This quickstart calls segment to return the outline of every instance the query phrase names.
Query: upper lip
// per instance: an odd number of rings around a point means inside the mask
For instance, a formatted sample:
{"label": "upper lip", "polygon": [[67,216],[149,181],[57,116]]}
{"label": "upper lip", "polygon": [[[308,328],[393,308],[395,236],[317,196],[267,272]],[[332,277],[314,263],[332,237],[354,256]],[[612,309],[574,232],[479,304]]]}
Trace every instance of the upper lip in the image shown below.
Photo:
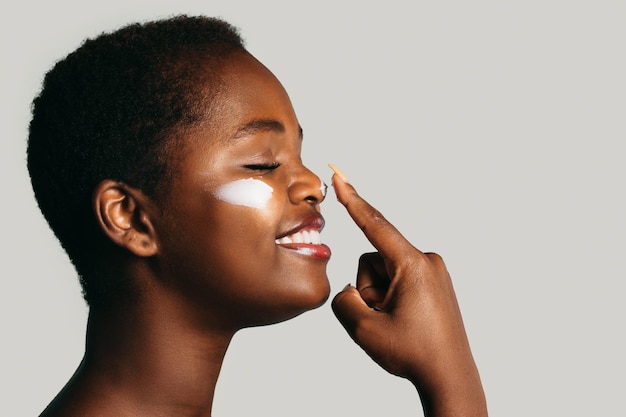
{"label": "upper lip", "polygon": [[325,224],[324,218],[320,215],[314,215],[305,219],[300,223],[294,227],[276,237],[278,239],[298,232],[302,230],[309,229],[315,230],[321,232]]}

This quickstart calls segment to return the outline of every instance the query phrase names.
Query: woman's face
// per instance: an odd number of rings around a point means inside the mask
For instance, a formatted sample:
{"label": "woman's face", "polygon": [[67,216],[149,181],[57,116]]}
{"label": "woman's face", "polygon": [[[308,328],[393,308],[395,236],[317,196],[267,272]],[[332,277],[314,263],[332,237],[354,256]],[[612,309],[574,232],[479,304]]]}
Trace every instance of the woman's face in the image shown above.
{"label": "woman's face", "polygon": [[185,140],[185,148],[164,201],[155,227],[159,240],[158,266],[162,281],[183,304],[214,324],[237,328],[271,323],[284,320],[321,305],[328,297],[330,288],[326,273],[326,265],[330,257],[330,248],[320,243],[319,236],[323,223],[319,205],[324,198],[326,189],[321,180],[303,165],[301,159],[302,131],[285,90],[269,70],[248,54],[238,53],[226,63],[223,77],[224,89],[217,100],[219,105],[208,126],[195,129]]}

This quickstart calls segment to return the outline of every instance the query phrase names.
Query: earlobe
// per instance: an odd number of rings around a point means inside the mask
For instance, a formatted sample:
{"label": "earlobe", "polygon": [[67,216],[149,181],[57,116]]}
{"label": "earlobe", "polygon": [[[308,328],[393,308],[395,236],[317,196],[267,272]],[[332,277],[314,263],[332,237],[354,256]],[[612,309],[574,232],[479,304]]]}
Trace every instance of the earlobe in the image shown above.
{"label": "earlobe", "polygon": [[148,211],[148,198],[139,190],[117,181],[109,180],[104,180],[96,188],[93,195],[93,202],[94,210],[98,223],[105,234],[117,245],[125,248],[137,256],[144,257],[152,256],[157,253],[158,247],[156,236]]}

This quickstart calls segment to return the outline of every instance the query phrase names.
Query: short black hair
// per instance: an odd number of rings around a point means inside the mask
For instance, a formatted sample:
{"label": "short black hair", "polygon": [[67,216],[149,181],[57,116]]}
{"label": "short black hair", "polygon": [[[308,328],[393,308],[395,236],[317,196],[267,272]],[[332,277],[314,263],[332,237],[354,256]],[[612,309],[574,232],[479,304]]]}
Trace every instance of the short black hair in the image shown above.
{"label": "short black hair", "polygon": [[60,61],[46,74],[41,92],[33,101],[27,153],[27,164],[35,196],[43,214],[77,270],[86,301],[92,305],[102,298],[114,297],[116,283],[96,278],[102,265],[99,253],[103,245],[111,245],[98,227],[91,204],[93,190],[104,179],[116,180],[138,188],[148,195],[155,194],[166,181],[172,162],[172,151],[179,146],[176,142],[181,132],[205,120],[219,87],[219,75],[224,61],[233,51],[244,50],[244,43],[237,29],[222,19],[182,15],[161,20],[132,24],[83,42],[79,48]]}

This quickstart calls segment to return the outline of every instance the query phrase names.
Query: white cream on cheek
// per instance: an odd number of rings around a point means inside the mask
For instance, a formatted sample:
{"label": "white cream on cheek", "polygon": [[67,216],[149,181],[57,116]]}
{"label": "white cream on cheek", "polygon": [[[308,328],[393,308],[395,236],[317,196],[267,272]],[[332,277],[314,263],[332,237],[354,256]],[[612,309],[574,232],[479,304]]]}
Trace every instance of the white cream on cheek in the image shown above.
{"label": "white cream on cheek", "polygon": [[251,178],[246,179],[242,179],[230,182],[219,187],[215,190],[214,194],[217,199],[236,205],[259,209],[264,209],[271,198],[273,191],[272,187],[262,181]]}

